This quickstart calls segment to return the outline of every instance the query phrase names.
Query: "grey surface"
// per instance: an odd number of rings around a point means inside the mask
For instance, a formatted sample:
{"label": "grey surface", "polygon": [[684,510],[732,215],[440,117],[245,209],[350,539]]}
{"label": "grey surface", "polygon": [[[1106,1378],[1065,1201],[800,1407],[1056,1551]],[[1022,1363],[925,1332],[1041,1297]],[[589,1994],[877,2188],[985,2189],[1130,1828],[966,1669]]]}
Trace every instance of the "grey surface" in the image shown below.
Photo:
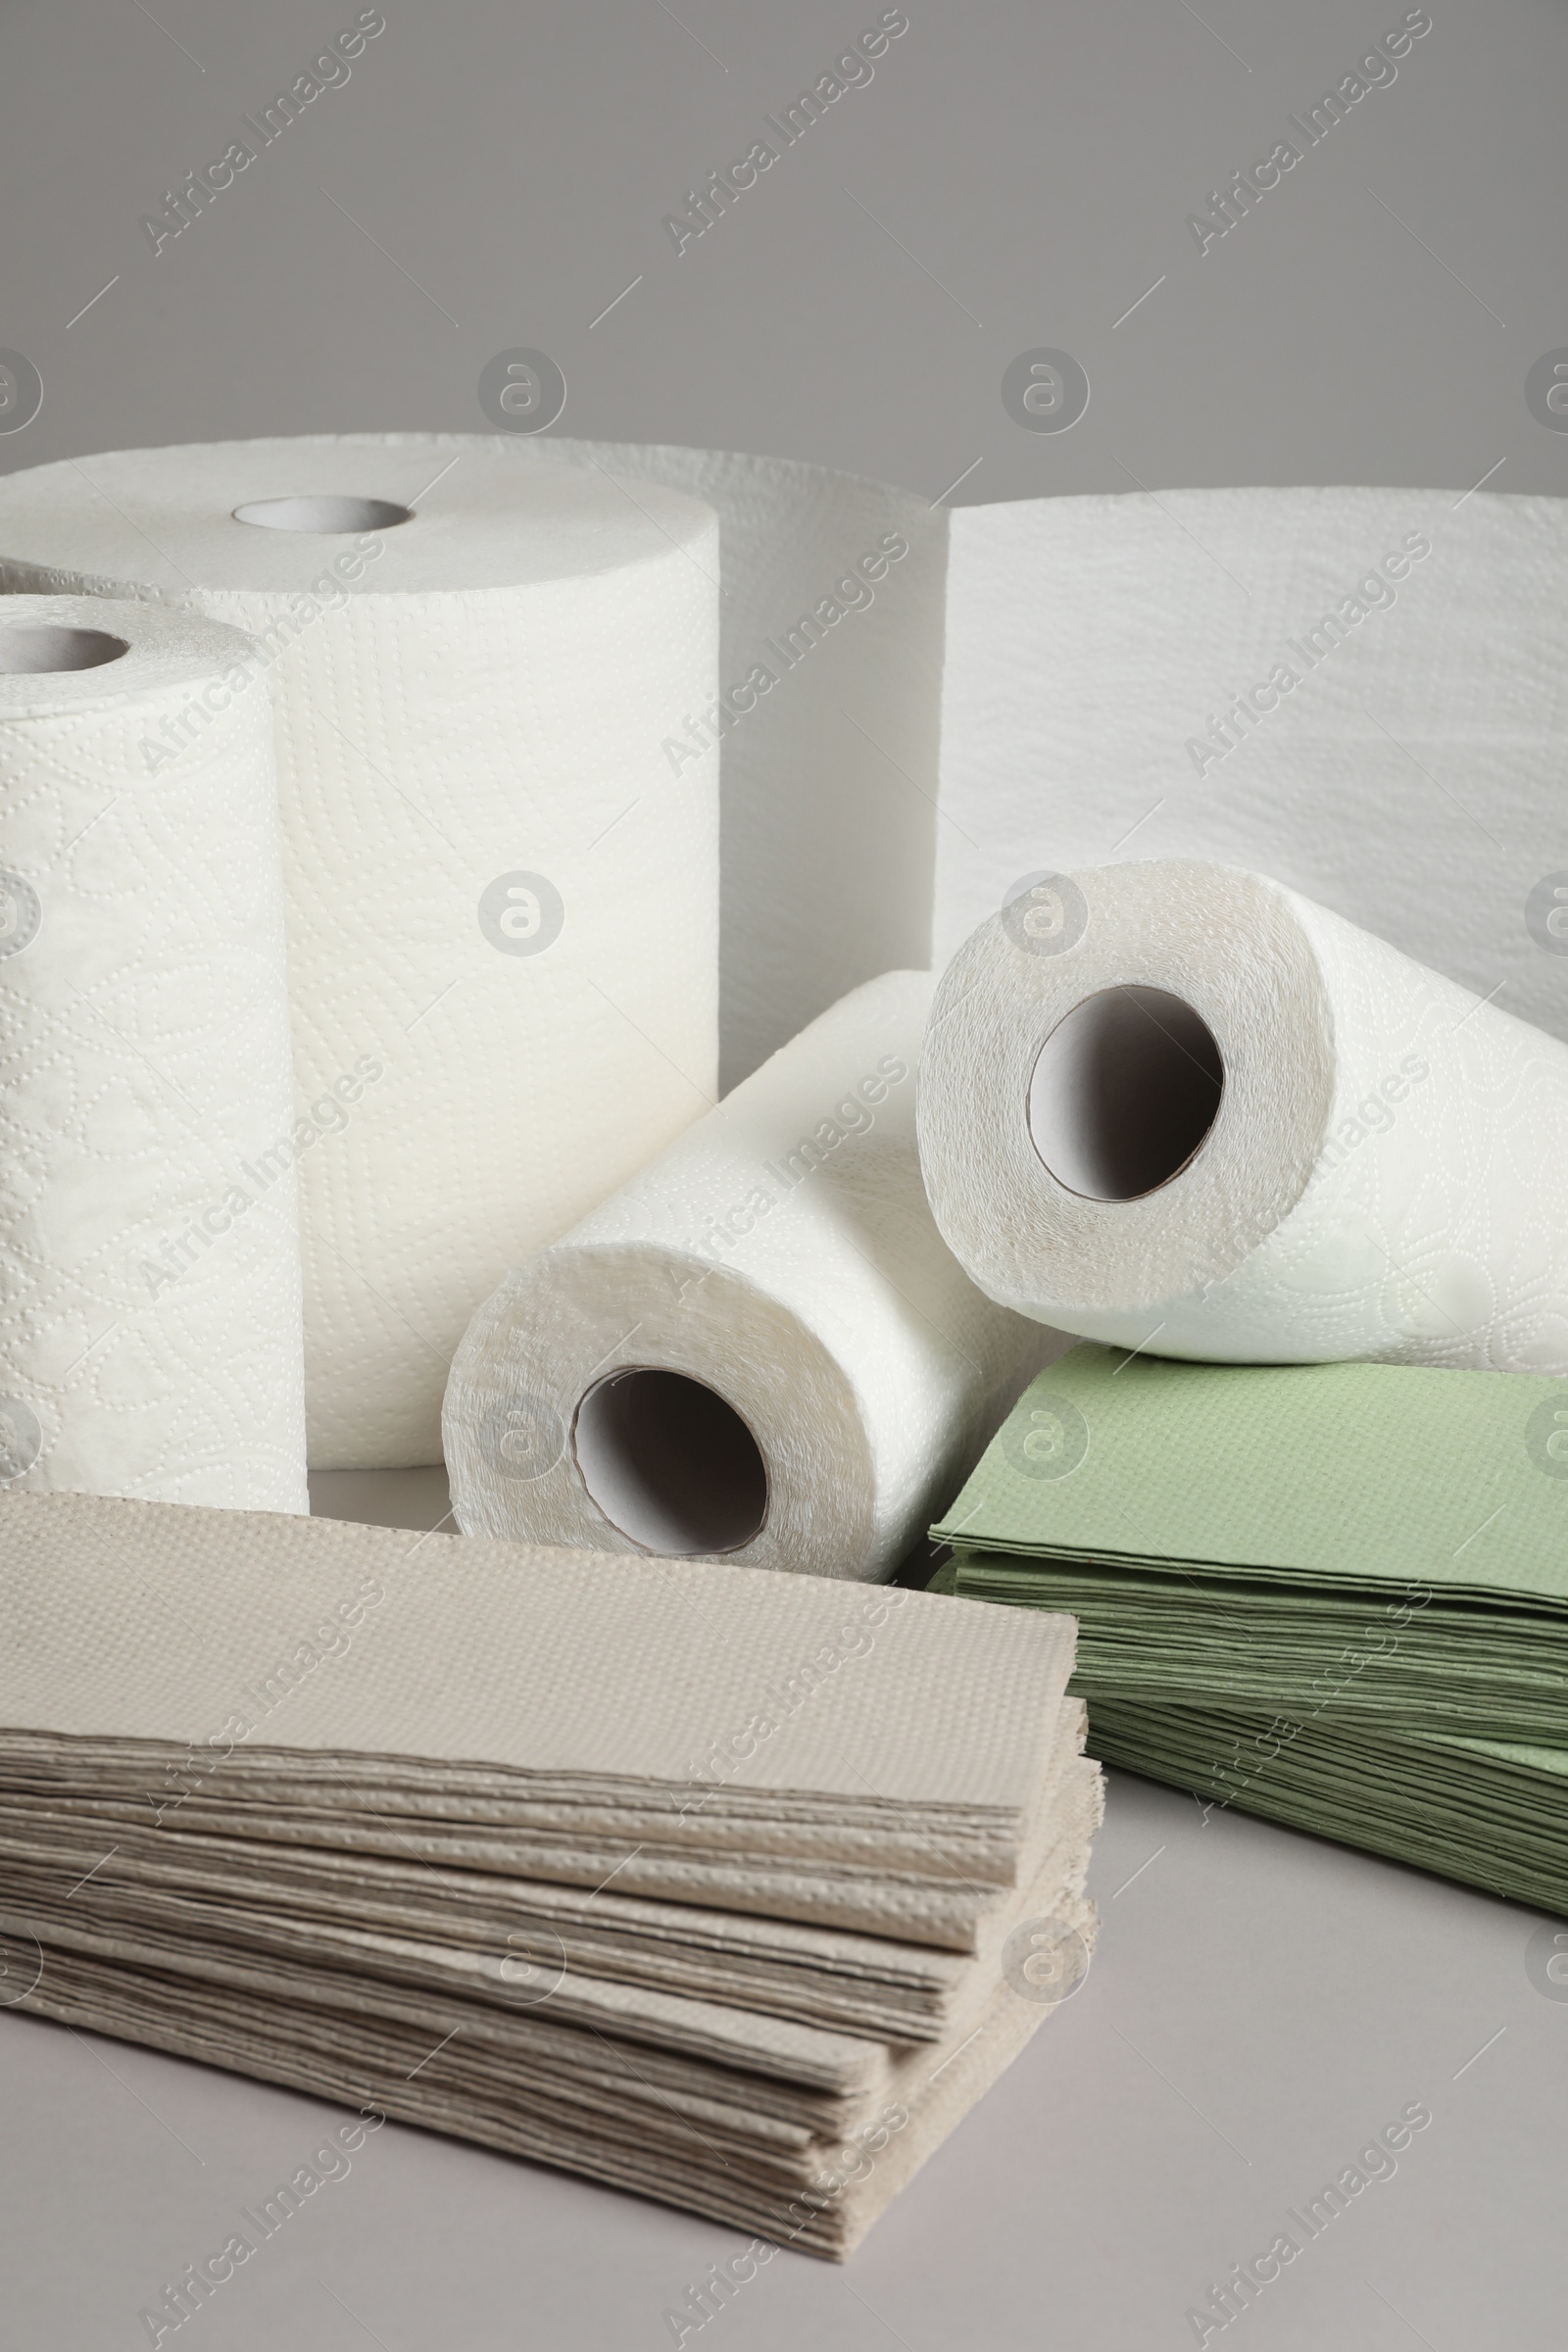
{"label": "grey surface", "polygon": [[450,1494],[444,1466],[437,1465],[395,1471],[318,1470],[309,1474],[312,1514],[378,1526],[456,1532],[450,1509]]}
{"label": "grey surface", "polygon": [[[0,156],[5,251],[0,345],[27,355],[45,381],[39,416],[0,441],[0,469],[115,446],[256,433],[405,426],[484,429],[476,381],[498,351],[543,348],[567,378],[562,431],[721,445],[819,460],[963,501],[1183,483],[1346,481],[1561,490],[1568,443],[1526,409],[1526,371],[1568,337],[1562,295],[1564,18],[1560,7],[1434,8],[1434,31],[1255,211],[1200,258],[1184,220],[1404,12],[1144,0],[1113,10],[910,6],[911,29],[729,214],[677,258],[660,223],[700,175],[736,156],[878,11],[689,0],[528,11],[471,0],[425,10],[389,0],[387,31],[213,207],[154,257],[137,221],[357,14],[204,0],[11,0],[0,36]],[[1105,1936],[1091,1981],[893,2209],[846,2273],[781,2255],[702,2334],[728,2346],[1156,2346],[1197,2340],[1184,2313],[1412,2098],[1435,2122],[1235,2326],[1255,2347],[1544,2346],[1561,2340],[1556,2260],[1568,2011],[1526,1978],[1526,1913],[1118,1778],[1096,1864]],[[738,2242],[728,2230],[390,2126],[188,2328],[207,2347],[655,2346],[676,2340],[662,2314]],[[336,2114],[313,2102],[28,2020],[0,2016],[5,2343],[144,2344],[138,2310],[315,2147]],[[1002,405],[1003,371],[1044,345],[1071,353],[1091,378],[1090,407],[1069,433],[1025,432]],[[397,1490],[341,1473],[318,1500],[356,1515],[430,1524],[440,1474]]]}

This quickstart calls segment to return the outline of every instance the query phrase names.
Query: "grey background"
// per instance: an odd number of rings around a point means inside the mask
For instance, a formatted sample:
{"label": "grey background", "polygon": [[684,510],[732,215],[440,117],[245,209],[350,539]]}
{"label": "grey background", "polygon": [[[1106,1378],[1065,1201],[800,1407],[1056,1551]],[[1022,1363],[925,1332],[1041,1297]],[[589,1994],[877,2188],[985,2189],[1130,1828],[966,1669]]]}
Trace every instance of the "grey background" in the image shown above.
{"label": "grey background", "polygon": [[[908,33],[710,233],[677,258],[660,223],[881,12],[692,0],[537,9],[387,0],[387,31],[192,226],[154,257],[137,221],[186,171],[210,160],[358,11],[194,0],[10,0],[0,24],[0,338],[42,371],[43,411],[0,445],[0,468],[117,446],[253,433],[405,426],[485,429],[474,386],[495,351],[542,347],[568,380],[562,432],[713,444],[821,461],[963,501],[1148,484],[1366,482],[1559,491],[1568,446],[1525,409],[1526,370],[1568,337],[1562,264],[1566,25],[1559,6],[1433,6],[1434,31],[1242,224],[1200,259],[1184,220],[1401,18],[1402,7],[1170,0],[1078,10],[910,4]],[[1091,1981],[889,2214],[846,2273],[782,2256],[703,2335],[727,2346],[1175,2345],[1195,2340],[1183,2313],[1410,2099],[1426,2099],[1435,2123],[1237,2327],[1260,2352],[1560,2341],[1557,2254],[1568,2004],[1544,1999],[1525,1974],[1526,1913],[1183,1799],[1119,1777],[1096,1860],[1105,1936]],[[737,2241],[727,2230],[392,2126],[189,2328],[209,2348],[654,2346],[673,2340],[661,2314]],[[307,2100],[17,2017],[0,2017],[0,2201],[7,2250],[0,2342],[145,2343],[136,2311],[316,2144],[329,2113]],[[1033,346],[1065,348],[1090,374],[1090,410],[1068,434],[1024,433],[1002,408],[1003,369]],[[429,1473],[322,1493],[329,1507],[429,1524],[443,1500]]]}
{"label": "grey background", "polygon": [[[1568,154],[1560,134],[1566,32],[1560,4],[1433,0],[1434,30],[1241,224],[1200,258],[1185,220],[1231,171],[1255,159],[1405,11],[1398,1],[1130,0],[1103,9],[909,2],[910,30],[718,223],[677,257],[661,221],[708,171],[733,160],[881,9],[818,0],[775,10],[706,0],[584,0],[568,8],[386,0],[387,31],[181,235],[155,257],[137,221],[185,172],[212,159],[358,8],[198,1],[8,0],[0,114],[5,260],[0,343],[26,353],[46,382],[36,421],[0,444],[0,466],[176,439],[402,426],[486,430],[475,393],[483,362],[505,347],[542,347],[567,377],[561,432],[704,443],[819,461],[942,494],[970,466],[959,502],[1131,485],[1373,482],[1467,487],[1502,459],[1493,489],[1561,489],[1568,445],[1525,410],[1528,366],[1568,339],[1560,251]],[[1091,376],[1090,410],[1067,434],[1024,433],[1002,409],[1004,368],[1033,346],[1065,347]]]}

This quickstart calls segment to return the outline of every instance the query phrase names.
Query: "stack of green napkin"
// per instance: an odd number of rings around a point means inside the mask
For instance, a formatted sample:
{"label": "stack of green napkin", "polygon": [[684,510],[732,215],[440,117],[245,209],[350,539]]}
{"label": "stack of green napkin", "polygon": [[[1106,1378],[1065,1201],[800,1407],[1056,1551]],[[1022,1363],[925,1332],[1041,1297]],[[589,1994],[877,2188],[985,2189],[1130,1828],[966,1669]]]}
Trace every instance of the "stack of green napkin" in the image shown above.
{"label": "stack of green napkin", "polygon": [[1102,1758],[1234,1805],[1568,1913],[1568,1384],[1552,1378],[1359,1364],[1270,1367],[1187,1365],[1084,1344],[1039,1377],[1023,1396],[935,1534],[956,1548],[942,1582],[961,1594],[1074,1613],[1081,1626],[1075,1688],[1090,1701],[1091,1746]]}

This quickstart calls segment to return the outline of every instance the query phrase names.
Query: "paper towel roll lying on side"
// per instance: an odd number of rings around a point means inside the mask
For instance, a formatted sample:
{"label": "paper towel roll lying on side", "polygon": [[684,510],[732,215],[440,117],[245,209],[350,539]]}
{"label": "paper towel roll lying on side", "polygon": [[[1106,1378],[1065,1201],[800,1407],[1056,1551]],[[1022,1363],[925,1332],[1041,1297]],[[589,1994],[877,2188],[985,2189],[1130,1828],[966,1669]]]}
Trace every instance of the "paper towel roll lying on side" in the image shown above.
{"label": "paper towel roll lying on side", "polygon": [[1265,877],[1182,860],[1098,868],[1040,882],[979,927],[943,975],[924,1048],[919,1096],[920,1152],[931,1205],[950,1247],[992,1298],[1068,1332],[1167,1355],[1220,1361],[1307,1361],[1348,1358],[1568,1374],[1568,1049]]}
{"label": "paper towel roll lying on side", "polygon": [[[290,1070],[282,873],[270,718],[264,692],[233,701],[226,688],[256,652],[238,631],[147,607],[82,599],[17,597],[0,602],[0,1150],[6,1204],[0,1223],[0,1484],[241,1508],[307,1511],[296,1152],[311,1121],[296,1118]],[[141,756],[142,739],[212,695],[211,725],[151,776]]]}
{"label": "paper towel roll lying on side", "polygon": [[925,1201],[914,1146],[915,1060],[933,985],[929,974],[899,972],[864,985],[820,1017],[564,1240],[510,1275],[475,1316],[452,1366],[443,1430],[458,1524],[466,1533],[668,1554],[726,1553],[742,1563],[868,1580],[888,1575],[967,1471],[1026,1379],[1055,1351],[1047,1334],[983,1298],[942,1244]]}
{"label": "paper towel roll lying on side", "polygon": [[[708,1106],[716,1093],[718,827],[716,753],[671,770],[661,740],[713,697],[717,659],[718,529],[709,509],[650,482],[620,485],[602,469],[520,467],[508,448],[461,437],[394,436],[178,446],[40,467],[0,482],[0,580],[12,587],[72,585],[193,608],[255,631],[262,651],[235,692],[258,709],[276,692],[296,1076],[304,1101],[331,1101],[357,1072],[373,1071],[323,1149],[300,1154],[309,1441],[314,1466],[395,1466],[438,1459],[440,1401],[452,1349],[500,1270],[554,1238]],[[143,773],[157,778],[215,721],[195,693],[142,732]]]}

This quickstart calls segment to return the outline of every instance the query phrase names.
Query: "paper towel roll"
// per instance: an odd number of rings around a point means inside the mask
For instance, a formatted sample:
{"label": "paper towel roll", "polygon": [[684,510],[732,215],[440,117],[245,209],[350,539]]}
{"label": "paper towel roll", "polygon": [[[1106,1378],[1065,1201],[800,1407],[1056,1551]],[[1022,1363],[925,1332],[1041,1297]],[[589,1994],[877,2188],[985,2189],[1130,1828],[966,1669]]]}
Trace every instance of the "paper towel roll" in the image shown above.
{"label": "paper towel roll", "polygon": [[510,1275],[475,1316],[453,1364],[443,1424],[456,1514],[463,1531],[655,1554],[724,1553],[747,1564],[871,1580],[888,1575],[965,1473],[1051,1344],[1037,1327],[990,1304],[961,1272],[937,1235],[921,1187],[914,1138],[914,1065],[932,986],[929,974],[899,972],[863,986],[819,1018],[564,1240]]}
{"label": "paper towel roll", "polygon": [[934,879],[948,514],[925,498],[893,486],[788,461],[700,449],[539,437],[514,441],[515,462],[543,466],[578,462],[656,481],[708,503],[720,516],[723,592],[719,701],[682,715],[665,740],[665,759],[685,770],[703,743],[721,739],[723,805],[721,972],[721,1085],[727,1090],[850,989],[890,968],[929,964]]}
{"label": "paper towel roll", "polygon": [[[1546,931],[1554,882],[1568,873],[1568,706],[1556,616],[1568,606],[1568,501],[1555,497],[1384,487],[1177,489],[932,509],[906,492],[776,461],[540,436],[519,446],[531,462],[591,461],[702,496],[722,517],[726,588],[721,677],[734,684],[760,659],[779,680],[742,720],[725,713],[724,1083],[731,1083],[843,991],[880,968],[928,960],[926,917],[934,871],[939,964],[1025,873],[1157,856],[1191,857],[1262,868],[1485,995],[1503,980],[1503,1007],[1568,1037],[1567,939]],[[797,623],[827,596],[806,656]],[[885,538],[908,551],[879,569]],[[856,584],[865,555],[879,578]]]}
{"label": "paper towel roll", "polygon": [[[290,1074],[281,860],[270,719],[264,694],[230,696],[256,650],[236,630],[132,604],[20,596],[0,604],[0,1153],[7,1206],[0,1222],[0,1484],[244,1508],[307,1511],[299,1248],[294,1152],[299,1136]],[[151,775],[141,743],[206,700],[211,723]]]}
{"label": "paper towel roll", "polygon": [[1559,617],[1568,606],[1568,500],[1463,491],[1458,488],[1235,488],[1055,498],[959,509],[952,519],[942,727],[942,808],[935,941],[940,965],[1024,874],[1153,858],[1194,858],[1267,871],[1479,992],[1559,1035],[1568,1035],[1567,942],[1543,927],[1568,864],[1568,693]]}
{"label": "paper towel roll", "polygon": [[[555,1237],[708,1106],[716,1092],[717,762],[711,752],[671,772],[662,739],[713,700],[719,559],[713,514],[681,495],[593,468],[523,467],[510,447],[458,436],[267,441],[163,449],[40,467],[0,482],[0,583],[127,592],[239,622],[262,641],[248,701],[276,693],[297,1084],[306,1102],[343,1100],[330,1149],[301,1152],[308,1420],[313,1466],[395,1466],[436,1460],[446,1368],[466,1321],[501,1270]],[[207,719],[194,697],[189,710],[143,734],[147,771],[163,774]]]}
{"label": "paper towel roll", "polygon": [[943,975],[923,1052],[919,1143],[931,1206],[950,1247],[993,1299],[1068,1332],[1165,1355],[1221,1361],[1294,1362],[1348,1358],[1568,1374],[1568,1049],[1266,877],[1186,861],[1152,861],[1060,875],[1035,885],[979,927]]}
{"label": "paper towel roll", "polygon": [[[488,525],[482,482],[574,480],[571,467],[638,478],[627,484],[648,517],[663,489],[702,498],[722,521],[723,628],[716,685],[665,699],[655,770],[661,787],[711,783],[713,747],[723,740],[722,1015],[726,1084],[855,982],[888,963],[926,960],[934,868],[939,948],[948,953],[1019,875],[1150,849],[1247,858],[1558,1031],[1568,1030],[1552,923],[1568,719],[1551,617],[1568,598],[1568,508],[1559,500],[1432,490],[1203,490],[959,509],[950,519],[908,493],[789,463],[677,448],[466,435],[229,446],[248,464],[232,501],[416,498],[420,514],[359,536],[215,527],[253,556],[231,573],[209,569],[205,489],[189,546],[183,478],[204,468],[202,450],[49,466],[0,481],[0,584],[115,587],[245,619],[275,617],[268,641],[281,678],[295,681],[281,740],[285,769],[312,793],[319,773],[319,822],[300,830],[295,925],[321,943],[341,1009],[301,1063],[313,1096],[368,1052],[373,1009],[392,1042],[421,1062],[406,1121],[377,1080],[356,1117],[418,1135],[416,1152],[387,1153],[370,1197],[309,1169],[315,1423],[321,1461],[406,1460],[432,1451],[441,1359],[466,1309],[447,1313],[447,1292],[480,1296],[497,1267],[539,1239],[502,1232],[495,1251],[466,1250],[492,1131],[455,1026],[473,975],[422,1017],[395,958],[434,961],[455,851],[507,886],[517,872],[562,882],[534,847],[487,859],[460,774],[493,776],[526,730],[473,749],[421,686],[388,694],[389,719],[364,707],[375,685],[400,551]],[[613,886],[643,866],[642,834],[656,792],[606,836]],[[529,1168],[512,1197],[532,1196],[522,1087],[509,1079],[499,1113],[514,1166]],[[445,1088],[428,1082],[445,1061],[463,1080],[457,1129],[448,1129]],[[383,862],[367,846],[394,809],[407,831]],[[423,1202],[396,1200],[394,1156],[425,1187]],[[662,1136],[600,1163],[608,1186]],[[549,929],[539,899],[508,901],[501,911]],[[378,957],[386,978],[370,1007],[353,994]],[[418,775],[411,779],[409,728],[430,719]],[[935,857],[939,696],[942,733],[940,860]],[[554,1200],[559,1227],[598,1189]],[[493,1233],[512,1213],[503,1200],[480,1210]],[[451,665],[454,686],[484,685],[471,666]],[[512,979],[531,988],[542,966],[519,960]],[[667,935],[693,936],[683,901]]]}

